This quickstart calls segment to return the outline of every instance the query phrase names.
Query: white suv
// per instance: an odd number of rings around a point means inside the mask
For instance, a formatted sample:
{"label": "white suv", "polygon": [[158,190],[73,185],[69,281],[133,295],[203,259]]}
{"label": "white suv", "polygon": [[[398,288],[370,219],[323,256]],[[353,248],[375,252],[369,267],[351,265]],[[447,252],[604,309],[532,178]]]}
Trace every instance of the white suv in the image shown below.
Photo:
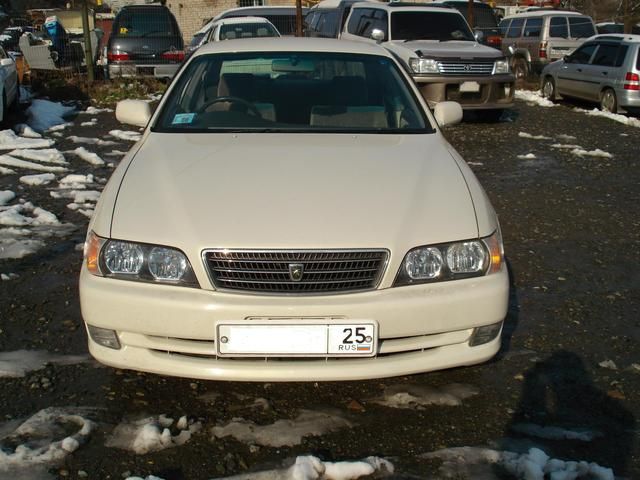
{"label": "white suv", "polygon": [[430,105],[449,100],[459,102],[465,110],[478,110],[488,119],[497,119],[504,109],[513,106],[514,80],[507,59],[500,51],[477,42],[463,15],[456,9],[445,5],[429,6],[371,2],[361,2],[353,5],[341,36],[344,39],[379,42],[402,61]]}

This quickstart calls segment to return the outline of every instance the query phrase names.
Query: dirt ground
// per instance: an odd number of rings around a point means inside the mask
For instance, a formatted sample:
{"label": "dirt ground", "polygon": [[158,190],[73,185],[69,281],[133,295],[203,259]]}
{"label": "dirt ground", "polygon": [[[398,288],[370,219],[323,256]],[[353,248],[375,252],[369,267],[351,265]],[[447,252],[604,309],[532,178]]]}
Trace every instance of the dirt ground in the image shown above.
{"label": "dirt ground", "polygon": [[[584,460],[612,468],[618,478],[640,478],[640,453],[638,445],[640,398],[640,347],[640,215],[639,129],[577,111],[569,103],[548,109],[519,102],[496,124],[467,121],[446,131],[447,138],[471,165],[499,213],[511,277],[511,302],[501,352],[491,361],[481,365],[407,377],[362,382],[269,384],[198,381],[104,368],[90,361],[67,366],[51,364],[22,378],[0,378],[0,422],[26,418],[45,407],[92,407],[96,427],[88,442],[48,471],[55,478],[121,479],[129,474],[159,476],[168,480],[214,478],[276,465],[299,454],[313,454],[325,460],[357,459],[377,454],[393,461],[397,478],[443,478],[440,461],[419,456],[446,447],[483,446],[520,452],[537,445],[554,458]],[[77,227],[69,236],[48,240],[45,249],[19,260],[0,260],[0,273],[18,273],[18,279],[0,282],[0,351],[45,350],[57,354],[88,354],[78,299],[78,275],[82,253],[75,247],[83,241],[88,218],[65,207],[69,200],[51,198],[46,187],[17,186],[17,175],[0,175],[0,190],[10,189]],[[230,437],[212,439],[211,428],[238,416],[262,425],[296,417],[302,409],[336,411],[352,424],[351,428],[304,438],[298,446],[273,447],[249,445]],[[123,419],[163,413],[176,418],[185,415],[202,422],[203,428],[182,446],[143,455],[104,445],[113,429]],[[393,409],[371,401],[390,386],[403,384],[441,389],[454,383],[476,388],[477,393],[456,405],[429,405],[422,408]],[[78,147],[65,137],[72,135],[101,138],[118,125],[112,113],[100,113],[96,125],[82,127],[78,118],[55,146],[64,151]],[[548,439],[520,431],[523,423],[595,432],[594,440]],[[75,172],[109,178],[112,168],[96,168],[70,155]],[[612,158],[580,156],[552,144],[576,144],[588,151],[598,148],[611,154]],[[103,156],[115,148],[126,150],[131,145],[124,142],[117,146],[86,146]],[[267,399],[268,408],[255,408],[255,398]],[[548,137],[534,140],[520,133]],[[512,478],[496,469],[496,477]],[[535,158],[517,158],[533,152]]]}

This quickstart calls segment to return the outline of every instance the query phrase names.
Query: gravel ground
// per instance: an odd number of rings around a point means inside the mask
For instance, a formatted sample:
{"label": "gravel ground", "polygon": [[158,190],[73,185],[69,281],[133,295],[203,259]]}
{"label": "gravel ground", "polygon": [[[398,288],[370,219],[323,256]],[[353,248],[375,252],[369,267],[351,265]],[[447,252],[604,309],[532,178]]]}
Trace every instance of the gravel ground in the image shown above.
{"label": "gravel ground", "polygon": [[[475,170],[500,216],[512,281],[511,302],[501,353],[487,364],[415,376],[364,382],[267,384],[196,381],[104,368],[89,360],[71,365],[50,364],[21,378],[0,378],[0,440],[10,421],[26,418],[46,407],[93,407],[88,416],[98,423],[87,443],[56,465],[46,467],[52,478],[120,479],[128,474],[155,475],[168,479],[206,479],[277,465],[300,454],[313,454],[325,460],[359,459],[373,454],[390,459],[396,465],[396,478],[441,478],[440,461],[419,456],[445,447],[482,446],[521,452],[536,445],[555,458],[590,461],[611,468],[618,477],[640,478],[640,455],[637,443],[640,388],[640,335],[638,259],[640,255],[638,129],[573,110],[573,105],[544,108],[520,102],[497,124],[467,122],[446,130],[446,136]],[[84,240],[87,218],[65,207],[69,200],[51,198],[46,187],[16,186],[18,175],[0,175],[0,190],[10,189],[77,227],[61,239],[49,238],[46,248],[21,260],[0,260],[0,273],[18,273],[18,279],[0,282],[0,352],[23,349],[44,350],[57,354],[87,355],[86,340],[80,314],[77,287],[81,253],[75,247]],[[353,427],[303,439],[299,445],[276,447],[249,445],[229,437],[212,439],[211,429],[238,416],[262,425],[296,417],[303,410],[330,410],[351,423]],[[204,425],[185,445],[144,455],[105,446],[115,426],[124,419],[162,414],[187,417]],[[404,385],[445,389],[454,382],[476,392],[456,405],[428,405],[421,408],[395,409],[372,402],[389,386]],[[70,135],[105,138],[109,130],[120,127],[111,113],[99,113],[96,125],[79,126],[89,118],[77,118],[55,145],[63,152],[79,146],[64,138]],[[592,441],[544,439],[521,430],[522,423],[597,433]],[[108,178],[112,168],[93,166],[69,154],[72,171]],[[579,145],[588,152],[597,148],[610,153],[612,158],[578,156],[569,150],[551,147],[556,143]],[[121,142],[115,146],[84,145],[108,161],[119,158],[105,156],[113,149],[126,150],[131,143]],[[496,467],[495,478],[512,478]],[[520,132],[549,139],[524,138]],[[456,478],[474,478],[472,472]],[[536,158],[517,158],[532,153]]]}

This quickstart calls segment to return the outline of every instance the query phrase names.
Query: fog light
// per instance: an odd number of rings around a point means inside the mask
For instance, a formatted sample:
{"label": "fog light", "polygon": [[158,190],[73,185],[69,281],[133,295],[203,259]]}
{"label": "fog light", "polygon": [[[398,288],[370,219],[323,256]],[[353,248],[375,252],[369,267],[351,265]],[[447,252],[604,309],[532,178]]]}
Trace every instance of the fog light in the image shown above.
{"label": "fog light", "polygon": [[119,350],[121,347],[116,333],[114,330],[106,329],[88,325],[88,330],[92,340],[102,346],[113,349]]}
{"label": "fog light", "polygon": [[485,344],[490,342],[496,338],[500,334],[503,322],[499,322],[494,324],[475,328],[471,336],[469,343],[470,346],[477,346]]}

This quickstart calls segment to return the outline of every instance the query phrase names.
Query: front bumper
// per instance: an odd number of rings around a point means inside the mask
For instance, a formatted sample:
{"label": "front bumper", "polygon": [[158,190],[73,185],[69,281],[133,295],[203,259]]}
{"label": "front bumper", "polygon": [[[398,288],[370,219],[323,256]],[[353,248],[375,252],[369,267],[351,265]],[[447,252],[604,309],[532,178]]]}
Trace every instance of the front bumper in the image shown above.
{"label": "front bumper", "polygon": [[[476,76],[464,76],[418,75],[414,75],[413,78],[424,98],[431,108],[441,101],[454,101],[460,103],[463,108],[468,110],[479,109],[503,109],[512,107],[514,102],[515,78],[511,73],[506,75]],[[467,82],[476,82],[479,86],[478,91],[468,92],[461,91],[461,85]]]}
{"label": "front bumper", "polygon": [[159,78],[173,78],[173,77],[181,65],[176,63],[152,64],[140,64],[123,62],[121,63],[112,63],[108,65],[109,78],[112,79],[120,77],[138,77],[143,76]]}
{"label": "front bumper", "polygon": [[[508,297],[508,275],[506,269],[485,277],[349,294],[321,296],[269,296],[232,294],[206,290],[131,282],[93,276],[83,267],[80,280],[80,297],[83,318],[87,324],[116,331],[122,348],[118,350],[103,347],[89,340],[90,353],[100,362],[116,367],[191,378],[249,381],[311,381],[350,380],[405,375],[483,362],[495,355],[500,346],[500,337],[484,345],[470,347],[469,341],[474,328],[501,322],[506,316]],[[223,320],[243,320],[254,317],[301,319],[316,318],[370,319],[379,322],[379,355],[373,358],[269,359],[217,358],[216,322]]]}

